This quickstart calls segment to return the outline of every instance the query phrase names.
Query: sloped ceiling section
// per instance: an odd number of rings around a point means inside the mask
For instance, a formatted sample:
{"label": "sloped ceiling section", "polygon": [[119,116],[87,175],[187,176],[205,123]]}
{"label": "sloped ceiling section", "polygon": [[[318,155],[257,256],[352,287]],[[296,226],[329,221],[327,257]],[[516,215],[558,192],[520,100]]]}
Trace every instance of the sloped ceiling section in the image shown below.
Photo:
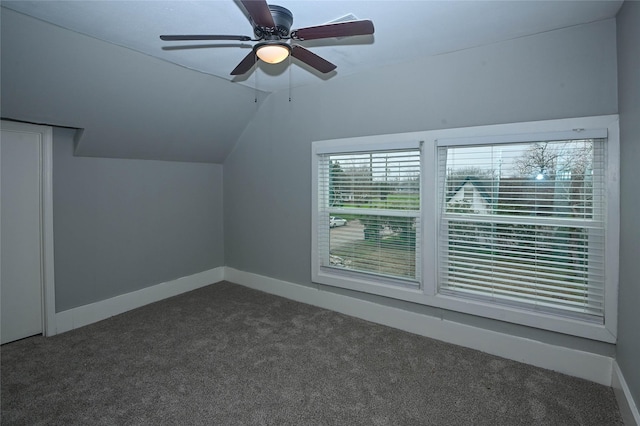
{"label": "sloped ceiling section", "polygon": [[80,129],[75,155],[194,162],[222,163],[259,106],[257,101],[265,97],[253,89],[213,76],[201,73],[117,46],[66,30],[1,7],[1,101],[0,112],[3,118]]}

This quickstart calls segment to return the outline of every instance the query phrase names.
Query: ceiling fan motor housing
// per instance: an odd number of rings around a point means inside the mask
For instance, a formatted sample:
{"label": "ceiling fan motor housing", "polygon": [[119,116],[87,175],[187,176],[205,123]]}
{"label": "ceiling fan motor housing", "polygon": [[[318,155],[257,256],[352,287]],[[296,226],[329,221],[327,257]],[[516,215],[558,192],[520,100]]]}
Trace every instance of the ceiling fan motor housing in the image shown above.
{"label": "ceiling fan motor housing", "polygon": [[259,38],[271,38],[268,36],[288,37],[290,33],[290,29],[293,22],[293,14],[287,9],[283,7],[275,5],[268,5],[270,11],[275,25],[273,29],[255,26],[254,31],[255,35]]}

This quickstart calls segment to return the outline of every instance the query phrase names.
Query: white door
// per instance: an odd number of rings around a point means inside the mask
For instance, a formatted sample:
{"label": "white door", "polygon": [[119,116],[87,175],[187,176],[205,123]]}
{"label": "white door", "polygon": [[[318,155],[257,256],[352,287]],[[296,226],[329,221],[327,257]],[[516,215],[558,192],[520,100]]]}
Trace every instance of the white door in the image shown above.
{"label": "white door", "polygon": [[2,344],[43,332],[43,275],[41,222],[42,206],[42,134],[11,129],[3,123],[0,141],[0,270],[0,338]]}

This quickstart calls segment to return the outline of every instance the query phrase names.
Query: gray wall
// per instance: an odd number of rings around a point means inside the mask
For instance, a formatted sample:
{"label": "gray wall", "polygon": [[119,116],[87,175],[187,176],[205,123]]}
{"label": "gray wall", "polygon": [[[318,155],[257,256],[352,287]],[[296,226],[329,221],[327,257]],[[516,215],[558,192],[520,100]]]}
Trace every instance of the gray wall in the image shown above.
{"label": "gray wall", "polygon": [[223,238],[223,167],[215,164],[73,157],[74,129],[54,128],[53,177],[54,249],[55,257],[56,311],[62,311],[224,265]]}
{"label": "gray wall", "polygon": [[640,222],[637,217],[640,210],[640,192],[636,183],[638,178],[638,166],[640,162],[640,56],[638,55],[640,43],[640,2],[626,1],[617,16],[618,30],[618,53],[619,103],[621,134],[621,218],[619,312],[619,335],[617,351],[617,361],[623,373],[635,401],[636,406],[640,406],[640,369],[638,365],[640,350],[640,267],[638,260],[640,249]]}
{"label": "gray wall", "polygon": [[[222,163],[246,125],[256,112],[255,90],[223,79],[191,70],[37,20],[5,8],[0,8],[2,65],[0,72],[2,118],[84,129],[75,153],[84,156],[149,159],[179,161]],[[206,54],[201,49],[193,55]]]}
{"label": "gray wall", "polygon": [[[337,77],[318,86],[292,89],[292,102],[288,102],[288,91],[271,95],[245,130],[225,164],[225,254],[226,266],[307,286],[317,286],[311,282],[311,140],[468,126],[617,113],[616,54],[616,28],[614,19],[604,21],[406,63],[355,76]],[[377,302],[545,341],[551,343],[612,355],[615,350],[614,346],[466,315],[448,312],[378,297],[322,287],[325,291],[334,291]]]}

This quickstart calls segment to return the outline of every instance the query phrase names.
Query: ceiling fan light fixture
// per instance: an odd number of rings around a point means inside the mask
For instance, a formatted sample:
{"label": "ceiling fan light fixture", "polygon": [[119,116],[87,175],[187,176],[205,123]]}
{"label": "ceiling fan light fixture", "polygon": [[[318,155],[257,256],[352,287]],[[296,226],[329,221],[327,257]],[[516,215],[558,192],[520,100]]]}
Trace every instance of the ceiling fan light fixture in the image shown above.
{"label": "ceiling fan light fixture", "polygon": [[256,45],[254,49],[256,54],[260,60],[270,64],[275,64],[279,63],[283,61],[289,56],[291,51],[291,47],[287,43],[281,42],[263,42]]}

